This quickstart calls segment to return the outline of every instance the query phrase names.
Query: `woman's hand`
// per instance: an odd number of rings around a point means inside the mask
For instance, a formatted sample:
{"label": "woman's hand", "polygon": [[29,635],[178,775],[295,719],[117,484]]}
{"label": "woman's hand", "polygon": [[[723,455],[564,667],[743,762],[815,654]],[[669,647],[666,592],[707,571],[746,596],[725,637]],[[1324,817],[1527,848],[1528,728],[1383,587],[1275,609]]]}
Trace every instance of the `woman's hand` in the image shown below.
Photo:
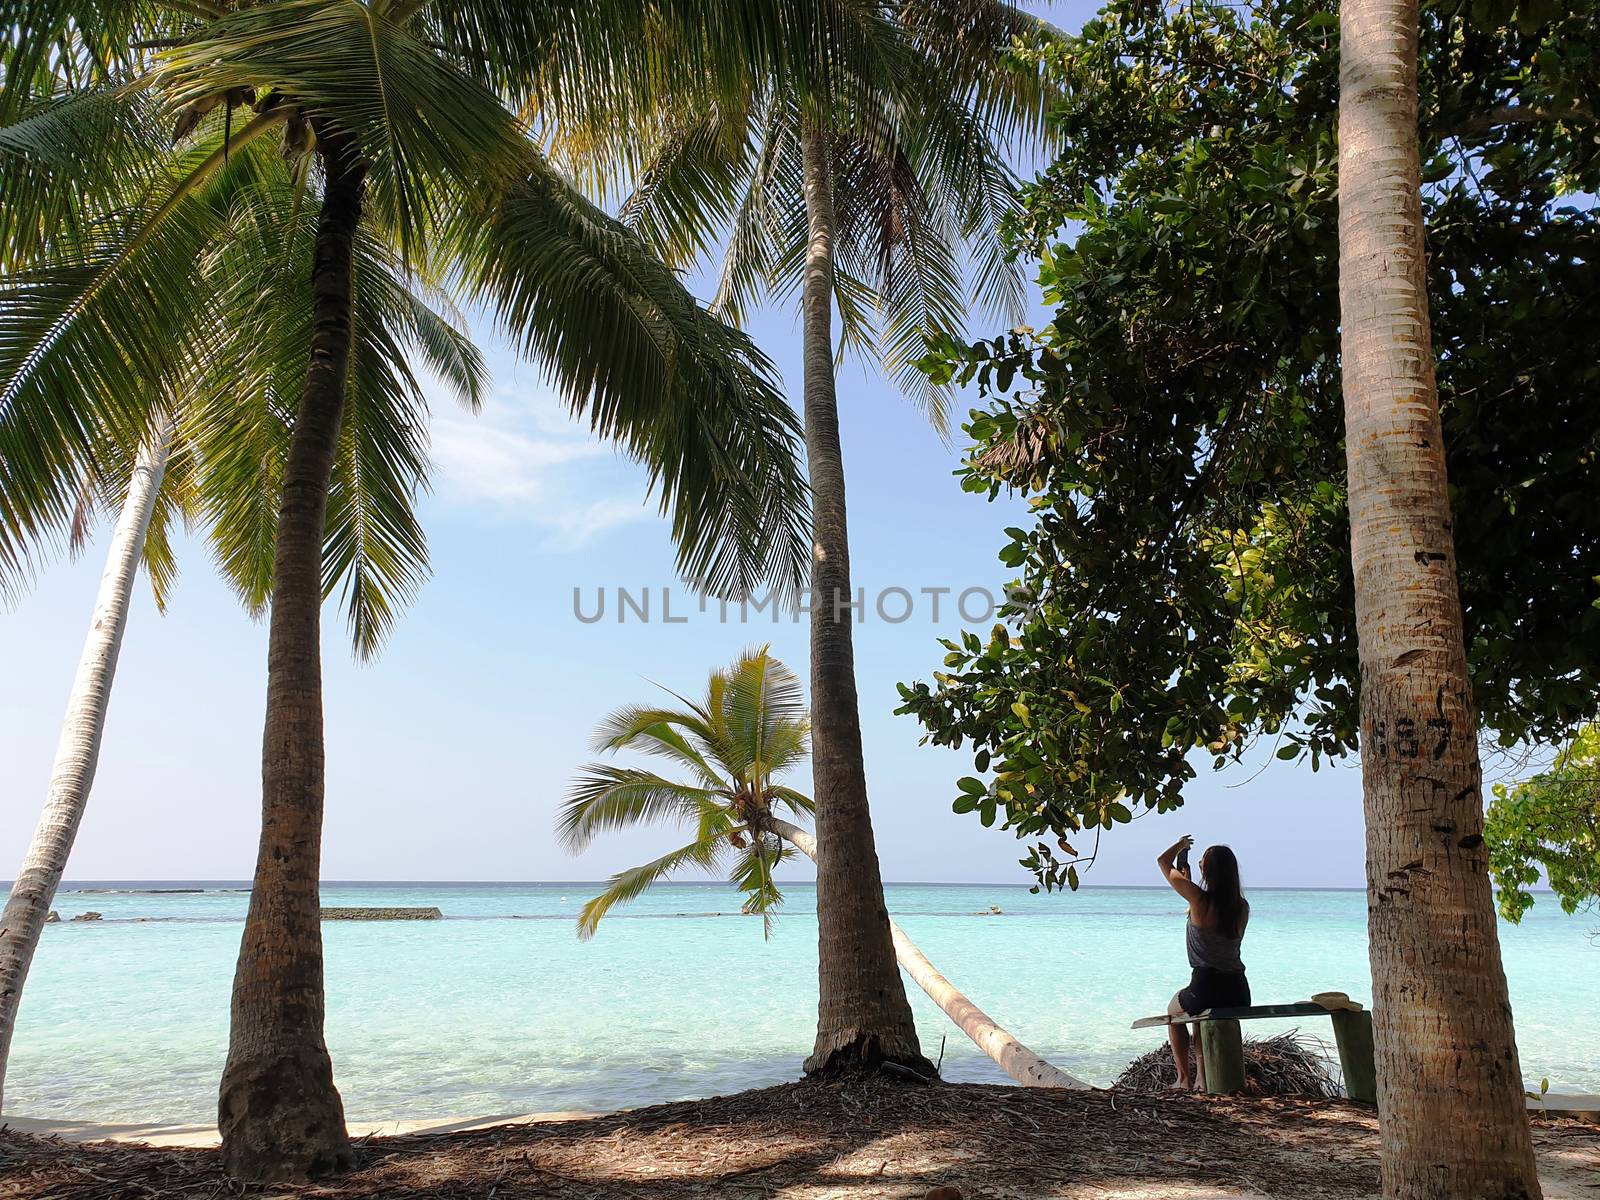
{"label": "woman's hand", "polygon": [[1162,869],[1163,877],[1167,877],[1174,868],[1177,857],[1181,852],[1192,848],[1195,840],[1189,835],[1184,835],[1158,857],[1158,862]]}
{"label": "woman's hand", "polygon": [[1194,839],[1189,835],[1184,835],[1158,857],[1158,865],[1164,881],[1166,882],[1192,903],[1202,892],[1192,881],[1188,871],[1180,869],[1175,865],[1178,854],[1193,847]]}

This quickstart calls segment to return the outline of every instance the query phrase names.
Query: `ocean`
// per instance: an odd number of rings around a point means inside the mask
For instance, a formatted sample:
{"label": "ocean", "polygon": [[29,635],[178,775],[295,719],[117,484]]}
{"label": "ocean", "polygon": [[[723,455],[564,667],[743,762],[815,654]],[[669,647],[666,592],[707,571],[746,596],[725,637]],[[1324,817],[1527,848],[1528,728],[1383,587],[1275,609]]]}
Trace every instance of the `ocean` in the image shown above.
{"label": "ocean", "polygon": [[[727,884],[664,885],[607,918],[593,941],[577,940],[573,920],[594,884],[325,883],[325,905],[440,907],[442,922],[325,922],[329,1045],[349,1119],[370,1120],[610,1109],[725,1093],[796,1078],[814,1034],[816,991],[815,889],[793,884],[770,941]],[[56,897],[62,923],[47,926],[24,997],[5,1093],[10,1114],[108,1121],[211,1121],[226,1048],[230,984],[248,898],[239,883],[70,883]],[[1030,895],[1025,886],[895,884],[886,889],[891,912],[937,967],[996,1020],[1049,1060],[1097,1084],[1109,1084],[1130,1059],[1162,1043],[1162,1030],[1130,1031],[1133,1019],[1160,1012],[1185,978],[1181,901],[1164,889],[1087,887],[1075,894]],[[1534,1089],[1547,1077],[1552,1091],[1600,1092],[1600,1025],[1591,1016],[1600,988],[1600,948],[1594,915],[1569,917],[1546,895],[1519,925],[1500,929],[1524,1075]],[[1334,989],[1369,1002],[1364,892],[1255,889],[1244,953],[1257,1003],[1291,1000]],[[1005,1077],[907,980],[925,1053],[954,1081],[1005,1082]],[[1311,1018],[1296,1027],[1332,1044],[1327,1022]],[[1257,1032],[1279,1032],[1295,1022],[1262,1022]],[[89,909],[104,914],[98,923],[69,920]]]}

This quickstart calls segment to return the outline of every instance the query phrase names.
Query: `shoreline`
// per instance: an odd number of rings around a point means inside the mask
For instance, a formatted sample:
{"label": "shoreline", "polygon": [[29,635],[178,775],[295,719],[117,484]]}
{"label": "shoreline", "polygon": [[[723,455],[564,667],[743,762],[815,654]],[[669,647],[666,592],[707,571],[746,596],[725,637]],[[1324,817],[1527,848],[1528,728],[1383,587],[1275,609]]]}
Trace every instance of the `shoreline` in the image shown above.
{"label": "shoreline", "polygon": [[[0,1116],[0,1130],[8,1129],[42,1138],[57,1138],[76,1143],[106,1142],[169,1149],[203,1149],[219,1146],[220,1139],[215,1125],[154,1122],[119,1122],[76,1119]],[[626,1116],[670,1105],[658,1105],[640,1109],[598,1110],[555,1110],[538,1112],[347,1122],[351,1139],[429,1136],[482,1131],[495,1128],[560,1124]],[[1600,1094],[1549,1094],[1541,1099],[1530,1098],[1526,1103],[1531,1117],[1600,1125]],[[1095,1092],[1136,1099],[1143,1095],[1113,1088],[1095,1088]],[[715,1102],[723,1097],[673,1102],[677,1107]],[[1004,1085],[948,1084],[955,1087]]]}
{"label": "shoreline", "polygon": [[[76,1143],[105,1142],[170,1149],[202,1149],[217,1147],[221,1140],[214,1125],[153,1122],[118,1122],[60,1118],[35,1118],[0,1115],[0,1130],[11,1130],[42,1138],[56,1138]],[[476,1117],[449,1117],[347,1122],[352,1140],[374,1137],[425,1136],[470,1132],[497,1127],[583,1121],[616,1114],[581,1110],[559,1110],[543,1112],[502,1114]]]}

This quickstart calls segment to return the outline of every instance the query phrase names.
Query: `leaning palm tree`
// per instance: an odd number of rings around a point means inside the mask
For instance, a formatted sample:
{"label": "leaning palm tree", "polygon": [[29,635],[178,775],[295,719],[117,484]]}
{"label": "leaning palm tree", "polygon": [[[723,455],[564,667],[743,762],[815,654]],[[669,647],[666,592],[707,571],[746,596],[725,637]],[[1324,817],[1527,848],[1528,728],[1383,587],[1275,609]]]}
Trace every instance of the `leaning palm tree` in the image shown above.
{"label": "leaning palm tree", "polygon": [[88,634],[69,696],[67,711],[49,782],[45,805],[28,850],[12,884],[0,920],[0,1102],[23,987],[84,812],[97,765],[111,689],[137,571],[165,472],[170,448],[170,427],[161,428],[141,449],[129,479],[126,498],[113,530]]}
{"label": "leaning palm tree", "polygon": [[[116,513],[101,588],[69,702],[43,813],[0,922],[0,1093],[26,977],[90,794],[137,568],[142,560],[162,608],[176,573],[169,533],[174,518],[207,525],[219,566],[254,612],[265,602],[260,580],[270,574],[271,531],[258,523],[276,504],[274,463],[286,453],[287,431],[277,396],[303,368],[302,278],[309,259],[309,230],[296,189],[262,167],[260,146],[246,148],[192,194],[195,203],[228,219],[209,224],[213,237],[192,263],[196,290],[207,289],[199,313],[165,310],[181,324],[160,331],[164,340],[209,347],[207,352],[171,360],[172,372],[144,374],[125,382],[148,391],[151,428],[130,466],[114,444],[96,447],[70,522],[72,549],[80,549],[99,510]],[[326,587],[344,592],[357,654],[369,658],[426,565],[426,553],[410,502],[424,478],[419,445],[404,432],[425,403],[408,360],[414,356],[474,406],[483,387],[482,363],[449,314],[441,316],[367,245],[361,256],[363,279],[351,389],[352,410],[403,419],[352,421],[335,468],[335,493],[345,498],[329,520]],[[50,95],[0,131],[0,175],[8,194],[30,173],[48,180],[56,167],[92,150],[75,135],[107,131],[80,123],[94,96],[70,104]],[[106,227],[78,213],[79,234],[57,232],[47,253],[11,225],[0,242],[8,272],[0,290],[0,312],[28,317],[28,292],[59,271],[68,253],[88,261],[117,248],[96,246]],[[147,163],[170,153],[170,134],[137,108],[121,113],[120,138],[141,139]],[[87,205],[107,202],[105,193],[63,187],[69,202]],[[137,187],[122,199],[125,210],[141,203]]]}
{"label": "leaning palm tree", "polygon": [[[835,384],[834,306],[840,319],[840,348],[871,356],[921,403],[942,432],[946,395],[915,367],[929,341],[958,334],[970,295],[1020,320],[1023,290],[1015,266],[1005,261],[999,227],[1014,207],[1014,180],[1002,154],[1012,135],[1037,133],[1043,97],[1038,77],[1013,65],[1005,53],[1018,38],[1049,35],[1045,26],[1003,0],[862,0],[845,4],[856,30],[819,79],[766,71],[753,61],[745,88],[720,104],[658,88],[664,106],[619,155],[589,154],[593,136],[578,137],[575,154],[604,170],[620,165],[638,177],[620,215],[673,263],[692,262],[728,231],[714,310],[741,322],[762,293],[799,297],[803,322],[804,424],[813,509],[810,609],[813,758],[819,841],[819,1026],[808,1070],[850,1069],[886,1058],[927,1070],[897,971],[868,802],[850,619],[852,596],[843,461]],[[795,4],[782,28],[795,39],[809,36],[804,4]]]}
{"label": "leaning palm tree", "polygon": [[652,861],[613,876],[604,891],[584,905],[578,921],[579,937],[592,937],[603,917],[617,905],[636,898],[655,883],[685,869],[714,870],[731,857],[731,881],[745,893],[744,913],[760,913],[770,935],[773,912],[783,901],[772,872],[792,852],[769,826],[776,811],[807,818],[815,811],[811,799],[777,780],[806,757],[809,726],[798,678],[763,647],[746,653],[729,668],[711,673],[703,699],[696,703],[675,695],[683,709],[631,705],[609,715],[593,734],[592,749],[606,754],[628,749],[658,757],[687,773],[683,782],[646,769],[609,763],[592,763],[581,770],[558,821],[558,836],[569,852],[580,853],[603,831],[666,818],[692,827],[693,841]]}
{"label": "leaning palm tree", "polygon": [[1340,15],[1339,293],[1350,517],[1361,678],[1362,766],[1366,826],[1369,926],[1384,1195],[1397,1200],[1452,1197],[1523,1198],[1540,1195],[1487,866],[1476,717],[1470,691],[1429,320],[1418,138],[1418,0],[1344,0]]}
{"label": "leaning palm tree", "polygon": [[[579,937],[590,938],[611,908],[637,897],[655,883],[685,869],[715,870],[731,858],[730,880],[746,894],[743,912],[762,914],[766,932],[783,897],[772,872],[795,849],[816,863],[819,856],[815,838],[780,813],[803,817],[816,811],[812,800],[776,779],[804,759],[809,728],[798,678],[763,647],[745,654],[727,669],[713,673],[701,702],[676,697],[685,708],[629,707],[612,714],[597,728],[592,748],[605,754],[629,749],[662,758],[687,772],[687,783],[641,768],[598,762],[582,769],[558,820],[558,835],[568,850],[579,854],[603,831],[666,820],[695,829],[693,841],[651,862],[613,875],[604,891],[584,905],[578,921]],[[889,921],[894,949],[901,966],[969,1037],[1017,1081],[1027,1086],[1085,1088],[1089,1085],[1046,1062],[992,1020],[938,972],[896,923]]]}
{"label": "leaning palm tree", "polygon": [[[91,189],[131,171],[143,181],[145,204],[105,214],[120,244],[100,258],[41,266],[50,282],[19,295],[20,320],[0,338],[0,452],[24,468],[0,476],[0,534],[14,550],[60,520],[70,479],[100,437],[132,447],[149,426],[147,393],[114,386],[211,347],[149,336],[158,314],[196,314],[193,329],[207,331],[191,268],[207,239],[193,204],[204,183],[258,143],[277,152],[262,157],[302,189],[311,226],[304,340],[284,459],[257,467],[275,471],[276,513],[257,528],[271,537],[270,612],[261,843],[234,985],[229,1055],[218,1102],[225,1166],[238,1179],[295,1179],[342,1169],[352,1157],[326,1045],[318,886],[324,781],[320,623],[329,514],[349,499],[333,490],[334,468],[350,422],[368,418],[349,404],[361,295],[359,252],[365,235],[404,271],[486,309],[546,370],[571,407],[647,466],[672,526],[681,572],[703,589],[723,595],[792,584],[804,556],[805,492],[793,460],[794,420],[773,385],[768,364],[743,335],[709,316],[637,239],[587,201],[537,152],[517,114],[558,109],[565,95],[605,89],[625,98],[666,44],[700,47],[678,4],[504,5],[473,0],[279,0],[253,4],[7,0],[0,23],[21,36],[8,50],[6,86],[31,87],[50,63],[72,62],[62,76],[112,110],[152,98],[174,122],[179,153],[155,165],[114,155],[109,144],[63,172]],[[5,188],[30,204],[13,223],[20,229],[65,228],[52,188],[20,175]],[[705,54],[665,55],[700,74]],[[221,133],[214,151],[195,142]],[[223,402],[221,424],[238,415]]]}

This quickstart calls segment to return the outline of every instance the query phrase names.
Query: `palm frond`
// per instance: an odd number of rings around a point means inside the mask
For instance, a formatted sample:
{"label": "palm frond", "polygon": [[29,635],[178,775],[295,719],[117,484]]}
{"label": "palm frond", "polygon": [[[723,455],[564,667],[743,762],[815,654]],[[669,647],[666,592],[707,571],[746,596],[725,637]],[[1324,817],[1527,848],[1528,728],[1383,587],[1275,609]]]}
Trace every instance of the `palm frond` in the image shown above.
{"label": "palm frond", "polygon": [[230,195],[256,177],[261,156],[242,152],[225,161],[219,147],[203,141],[162,162],[158,179],[126,210],[76,230],[64,225],[52,231],[48,258],[0,277],[0,458],[7,468],[0,475],[0,595],[24,581],[34,549],[58,542],[70,517],[79,480],[103,473],[103,448],[118,445],[130,452],[146,434],[152,409],[178,392],[197,361],[206,361],[215,346],[216,325],[196,317],[214,311],[216,298],[200,257],[225,232]]}
{"label": "palm frond", "polygon": [[796,243],[792,232],[805,221],[800,175],[798,107],[787,98],[780,97],[768,105],[761,119],[759,149],[745,193],[733,215],[716,292],[711,304],[712,311],[741,326],[764,294],[778,286],[779,264]]}
{"label": "palm frond", "polygon": [[772,751],[791,753],[797,742],[803,747],[807,722],[801,682],[789,668],[769,654],[767,646],[746,651],[730,670],[717,673],[723,683],[718,696],[721,713],[720,727],[725,733],[728,758],[724,759],[741,779],[754,780],[770,777]]}
{"label": "palm frond", "polygon": [[111,86],[73,93],[56,93],[41,99],[12,123],[0,126],[0,270],[12,271],[40,261],[58,241],[82,242],[97,224],[120,214],[158,181],[168,150],[157,103],[143,91]]}
{"label": "palm frond", "polygon": [[784,589],[799,585],[809,560],[807,492],[795,460],[799,423],[775,386],[771,365],[745,335],[705,313],[674,275],[622,226],[587,201],[540,159],[535,170],[488,214],[465,213],[456,227],[456,246],[476,298],[491,306],[500,323],[544,368],[575,413],[586,415],[595,434],[617,442],[648,469],[678,547],[678,567],[687,580],[715,596],[745,596],[765,586]]}
{"label": "palm frond", "polygon": [[771,938],[777,909],[785,900],[774,878],[776,865],[792,856],[793,850],[774,835],[762,832],[752,834],[745,847],[734,862],[729,879],[745,896],[742,913],[762,915],[764,937]]}
{"label": "palm frond", "polygon": [[719,837],[708,841],[696,841],[640,866],[628,869],[610,877],[606,889],[583,906],[578,919],[578,936],[585,941],[594,935],[601,920],[614,907],[635,899],[657,882],[686,867],[713,870],[726,845],[725,840]]}
{"label": "palm frond", "polygon": [[557,822],[558,839],[569,852],[579,853],[601,832],[664,819],[685,822],[699,819],[707,805],[715,806],[721,793],[717,790],[676,783],[652,772],[609,764],[590,764],[582,768],[568,793]]}
{"label": "palm frond", "polygon": [[943,94],[958,97],[968,110],[1003,138],[1022,137],[1037,139],[1051,134],[1046,118],[1059,96],[1049,77],[1014,49],[1032,51],[1065,40],[1066,34],[1042,18],[1027,12],[1013,0],[901,0],[899,13],[917,54],[928,67],[927,76]]}
{"label": "palm frond", "polygon": [[[482,357],[450,317],[434,311],[417,292],[428,291],[404,267],[373,224],[359,228],[355,249],[351,355],[346,410],[333,470],[324,535],[324,592],[341,595],[358,657],[376,654],[397,615],[427,576],[427,548],[414,506],[427,481],[427,398],[412,363],[426,367],[473,406],[485,387]],[[202,467],[204,506],[216,560],[250,612],[263,612],[271,592],[280,487],[290,431],[310,349],[312,307],[305,281],[313,249],[315,209],[301,202],[295,179],[282,169],[276,178],[233,200],[227,242],[211,256],[208,269],[219,281],[219,316],[228,329],[223,348],[188,396],[193,434]]]}
{"label": "palm frond", "polygon": [[460,70],[383,11],[356,0],[271,0],[235,11],[163,56],[155,78],[177,107],[247,89],[273,105],[313,114],[320,129],[354,140],[367,167],[366,202],[377,219],[394,232],[403,256],[409,260],[426,245],[426,235],[448,211],[448,196],[501,188],[518,174],[527,146],[513,119],[492,92]]}
{"label": "palm frond", "polygon": [[178,37],[202,23],[211,7],[207,2],[161,3],[154,0],[0,0],[0,29],[7,31],[0,43],[0,125],[10,125],[41,98],[62,92],[93,90],[113,80],[125,80],[136,74],[150,59],[149,43]]}
{"label": "palm frond", "polygon": [[724,790],[730,786],[694,742],[704,744],[707,728],[704,714],[693,708],[684,711],[642,706],[629,706],[609,714],[596,729],[590,747],[599,752],[632,749],[667,758],[693,770],[703,786]]}
{"label": "palm frond", "polygon": [[766,794],[770,801],[780,803],[796,816],[805,817],[815,817],[815,804],[812,798],[784,785],[774,785],[767,789]]}
{"label": "palm frond", "polygon": [[759,151],[757,137],[765,115],[746,100],[729,111],[719,106],[670,116],[662,133],[654,140],[636,185],[619,210],[619,219],[670,266],[684,267],[706,254],[716,233],[731,220],[742,195],[748,191],[748,180]]}

